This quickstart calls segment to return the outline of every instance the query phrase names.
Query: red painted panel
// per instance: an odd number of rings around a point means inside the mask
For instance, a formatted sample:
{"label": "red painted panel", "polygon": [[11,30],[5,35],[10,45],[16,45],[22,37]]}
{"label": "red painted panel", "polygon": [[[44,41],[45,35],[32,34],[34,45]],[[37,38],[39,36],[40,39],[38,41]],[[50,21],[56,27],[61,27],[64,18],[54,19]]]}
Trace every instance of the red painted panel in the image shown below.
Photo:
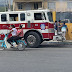
{"label": "red painted panel", "polygon": [[44,38],[48,38],[48,33],[42,33],[43,37]]}
{"label": "red painted panel", "polygon": [[[46,24],[44,25],[49,27],[47,28],[54,28],[54,24],[49,23],[31,23],[31,28],[28,28],[27,23],[17,23],[19,24],[14,24],[16,28],[17,27],[18,29],[19,25],[24,24],[25,24],[25,28],[22,29],[41,29],[40,25],[42,24]],[[13,24],[0,24],[0,29],[8,29],[10,26],[11,25]],[[37,24],[38,26],[35,25]]]}
{"label": "red painted panel", "polygon": [[[48,25],[48,28],[54,28],[54,25],[49,23],[31,23],[31,28],[28,28],[27,23],[17,23],[19,24],[14,24],[16,28],[17,27],[18,30],[19,25],[24,24],[25,24],[25,28],[22,29],[41,29],[40,25],[43,24],[45,24],[46,28],[47,28]],[[4,29],[9,30],[10,25],[13,25],[11,24],[0,24],[0,30],[6,30]],[[43,33],[43,38],[46,38],[53,39],[54,33]],[[4,37],[4,35],[0,37],[3,39]],[[10,34],[9,37],[11,36]],[[36,24],[37,24],[37,25],[36,26]]]}
{"label": "red painted panel", "polygon": [[53,33],[49,33],[48,37],[49,35],[49,39],[53,39],[53,36],[56,34]]}
{"label": "red painted panel", "polygon": [[5,36],[4,34],[0,34],[0,40],[3,40]]}
{"label": "red painted panel", "polygon": [[52,33],[42,33],[44,39],[45,38],[53,39],[53,36],[56,34]]}
{"label": "red painted panel", "polygon": [[54,28],[54,24],[49,23],[48,26],[48,28]]}

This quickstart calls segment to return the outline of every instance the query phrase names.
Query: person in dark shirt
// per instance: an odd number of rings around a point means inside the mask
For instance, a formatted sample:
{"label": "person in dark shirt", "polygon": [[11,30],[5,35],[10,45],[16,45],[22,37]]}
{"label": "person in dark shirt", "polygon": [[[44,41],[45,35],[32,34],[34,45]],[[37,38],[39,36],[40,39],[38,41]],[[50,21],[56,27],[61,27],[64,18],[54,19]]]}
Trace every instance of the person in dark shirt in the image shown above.
{"label": "person in dark shirt", "polygon": [[55,21],[54,25],[55,35],[57,35],[58,25],[57,26],[57,21]]}
{"label": "person in dark shirt", "polygon": [[61,32],[61,24],[60,26],[61,20],[59,20],[57,24],[58,24],[58,32]]}

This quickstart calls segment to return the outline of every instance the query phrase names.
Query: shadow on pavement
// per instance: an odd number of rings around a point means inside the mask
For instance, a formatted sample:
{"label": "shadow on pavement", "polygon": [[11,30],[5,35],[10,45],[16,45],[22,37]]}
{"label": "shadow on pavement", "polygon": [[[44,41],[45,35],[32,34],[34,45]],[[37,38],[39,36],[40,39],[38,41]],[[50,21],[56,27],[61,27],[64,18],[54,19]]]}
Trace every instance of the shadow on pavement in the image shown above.
{"label": "shadow on pavement", "polygon": [[[58,44],[54,43],[56,44],[50,43],[43,43],[37,48],[31,48],[27,47],[24,51],[34,51],[41,50],[42,47],[42,49],[47,48],[72,48],[72,45],[60,44],[56,43]],[[19,51],[20,50],[10,49],[7,49],[5,50],[2,51]],[[0,50],[1,51],[3,50]]]}
{"label": "shadow on pavement", "polygon": [[40,48],[72,48],[72,45],[65,45],[61,44],[63,45],[59,44],[49,44],[43,45],[43,44],[38,47]]}

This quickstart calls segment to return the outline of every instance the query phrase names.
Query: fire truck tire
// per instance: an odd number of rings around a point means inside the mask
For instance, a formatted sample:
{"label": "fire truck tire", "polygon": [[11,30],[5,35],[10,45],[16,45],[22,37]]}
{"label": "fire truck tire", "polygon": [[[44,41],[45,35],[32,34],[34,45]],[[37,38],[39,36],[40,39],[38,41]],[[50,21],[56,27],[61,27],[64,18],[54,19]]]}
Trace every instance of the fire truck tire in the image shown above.
{"label": "fire truck tire", "polygon": [[43,43],[43,39],[41,39],[41,43],[39,44]]}
{"label": "fire truck tire", "polygon": [[40,45],[41,41],[41,39],[38,33],[34,32],[31,32],[27,33],[27,34],[25,38],[27,43],[29,47],[34,48],[38,47]]}

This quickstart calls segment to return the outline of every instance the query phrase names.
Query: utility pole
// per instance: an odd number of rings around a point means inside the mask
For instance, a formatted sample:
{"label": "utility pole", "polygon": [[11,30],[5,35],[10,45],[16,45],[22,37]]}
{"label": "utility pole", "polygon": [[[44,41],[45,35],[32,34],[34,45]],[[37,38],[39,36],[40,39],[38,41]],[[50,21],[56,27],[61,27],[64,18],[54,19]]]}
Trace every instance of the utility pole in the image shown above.
{"label": "utility pole", "polygon": [[9,8],[9,4],[8,0],[6,0],[6,10],[7,12]]}
{"label": "utility pole", "polygon": [[10,11],[11,5],[11,1],[9,0],[8,11]]}
{"label": "utility pole", "polygon": [[5,7],[5,12],[6,10],[6,0],[5,1],[4,5]]}
{"label": "utility pole", "polygon": [[44,0],[43,0],[42,7],[44,10]]}

